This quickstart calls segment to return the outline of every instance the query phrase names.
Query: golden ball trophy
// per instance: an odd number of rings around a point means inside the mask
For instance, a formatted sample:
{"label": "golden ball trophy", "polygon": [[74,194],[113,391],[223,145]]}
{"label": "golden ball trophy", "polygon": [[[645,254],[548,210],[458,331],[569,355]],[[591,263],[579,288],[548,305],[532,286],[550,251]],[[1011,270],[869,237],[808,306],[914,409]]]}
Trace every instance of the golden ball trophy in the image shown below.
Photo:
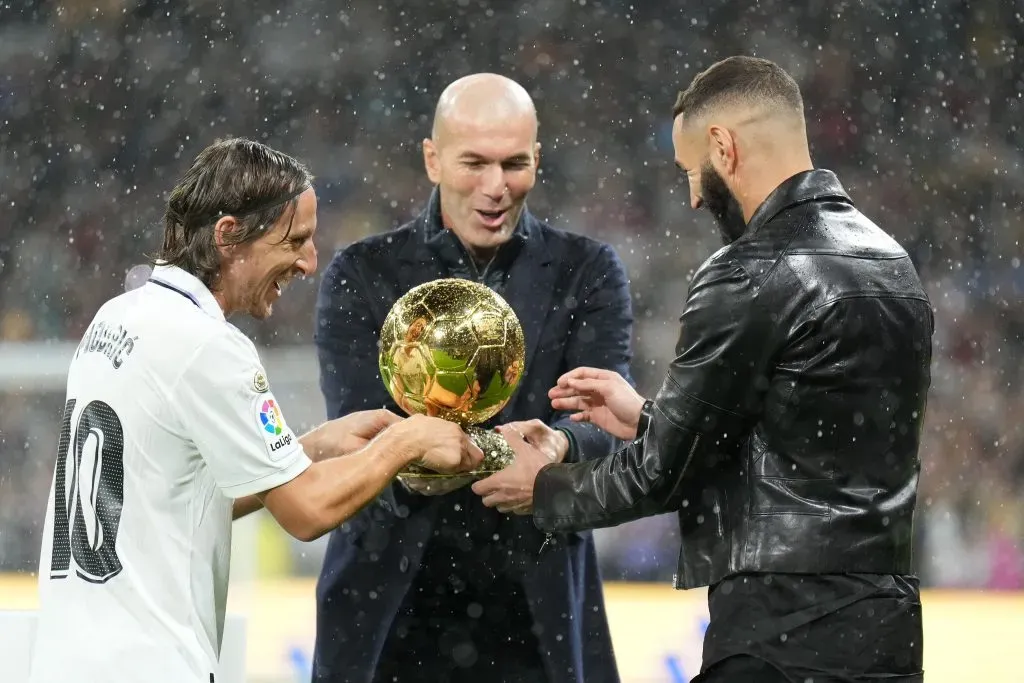
{"label": "golden ball trophy", "polygon": [[[502,297],[485,285],[465,279],[445,278],[425,283],[412,289],[396,301],[386,317],[381,331],[379,365],[382,380],[393,399],[408,414],[420,413],[455,422],[463,428],[485,455],[482,466],[467,475],[481,477],[502,469],[512,462],[515,455],[500,433],[475,426],[494,416],[506,405],[518,386],[525,364],[525,343],[521,325],[514,311]],[[412,464],[401,471],[398,478],[468,476],[443,474]]]}

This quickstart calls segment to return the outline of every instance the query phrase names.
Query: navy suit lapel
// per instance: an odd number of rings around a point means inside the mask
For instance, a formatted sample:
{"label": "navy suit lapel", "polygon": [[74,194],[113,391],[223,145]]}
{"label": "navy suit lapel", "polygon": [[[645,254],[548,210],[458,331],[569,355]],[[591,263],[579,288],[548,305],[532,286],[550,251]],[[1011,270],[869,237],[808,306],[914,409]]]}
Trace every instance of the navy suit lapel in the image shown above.
{"label": "navy suit lapel", "polygon": [[439,238],[441,228],[439,222],[438,193],[436,188],[432,193],[425,208],[417,218],[410,238],[401,247],[398,255],[400,264],[399,272],[394,275],[399,287],[398,297],[402,296],[412,288],[426,282],[450,276],[444,263],[437,253],[436,245],[432,245],[431,241]]}
{"label": "navy suit lapel", "polygon": [[526,376],[528,376],[547,318],[553,309],[552,303],[557,277],[557,269],[548,245],[536,220],[529,214],[524,212],[526,239],[521,252],[510,269],[503,295],[518,316],[523,329],[526,346]]}

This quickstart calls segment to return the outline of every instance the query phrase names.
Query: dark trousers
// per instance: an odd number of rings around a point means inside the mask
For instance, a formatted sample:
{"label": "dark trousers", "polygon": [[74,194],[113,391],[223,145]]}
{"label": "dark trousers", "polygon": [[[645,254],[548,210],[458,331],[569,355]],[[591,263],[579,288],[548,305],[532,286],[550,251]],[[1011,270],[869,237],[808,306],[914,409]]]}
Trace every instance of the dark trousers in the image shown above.
{"label": "dark trousers", "polygon": [[[864,680],[831,675],[821,675],[809,676],[801,675],[787,676],[773,666],[757,658],[744,655],[738,655],[727,658],[713,665],[690,682],[693,683],[808,683],[848,683],[855,680]],[[923,683],[923,674],[914,674],[906,676],[896,676],[877,679],[893,683]]]}
{"label": "dark trousers", "polygon": [[[374,683],[399,683],[429,681],[439,683],[545,683],[547,678],[537,639],[533,633],[533,621],[527,601],[518,582],[494,577],[483,583],[465,579],[484,575],[480,567],[471,572],[459,571],[468,569],[464,554],[431,547],[429,558],[415,580],[391,628],[375,672]],[[447,571],[453,570],[462,576],[453,582]]]}
{"label": "dark trousers", "polygon": [[885,679],[886,683],[919,683],[923,660],[921,608],[916,578],[876,574],[808,575],[760,573],[731,575],[709,589],[710,622],[705,637],[703,655],[707,674],[697,680],[703,683],[756,680],[804,683],[866,683]]}
{"label": "dark trousers", "polygon": [[793,683],[793,681],[771,665],[751,656],[740,655],[727,658],[714,665],[694,679],[691,683]]}

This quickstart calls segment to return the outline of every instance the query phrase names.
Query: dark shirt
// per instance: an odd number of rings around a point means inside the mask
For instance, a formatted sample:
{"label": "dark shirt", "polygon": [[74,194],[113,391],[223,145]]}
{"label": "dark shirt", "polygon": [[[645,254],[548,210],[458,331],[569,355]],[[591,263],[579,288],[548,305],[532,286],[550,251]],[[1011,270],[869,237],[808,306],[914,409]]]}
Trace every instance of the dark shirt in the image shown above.
{"label": "dark shirt", "polygon": [[[794,683],[858,683],[879,680],[878,675],[890,676],[883,680],[904,682],[920,680],[923,664],[921,608],[918,581],[915,577],[874,574],[814,575],[766,574],[735,574],[709,587],[710,624],[705,638],[703,664],[705,669],[734,655],[749,655],[774,665]],[[897,674],[908,678],[891,678]]]}
{"label": "dark shirt", "polygon": [[[516,534],[508,516],[484,516],[473,514],[475,509],[472,490],[467,486],[446,496],[444,509],[440,513],[440,523],[434,530],[434,535],[423,562],[424,567],[433,567],[436,563],[432,557],[446,558],[442,561],[445,583],[462,591],[471,583],[483,590],[488,590],[495,579],[521,581],[517,567],[527,560],[513,543]],[[480,263],[474,260],[452,230],[445,229],[433,236],[432,245],[435,253],[451,277],[471,279],[486,285],[500,295],[504,294],[509,268],[522,248],[522,233],[516,232],[509,241],[500,246],[488,262]],[[473,553],[472,562],[461,556],[465,553]],[[462,558],[460,562],[447,561],[453,557]]]}
{"label": "dark shirt", "polygon": [[[452,683],[475,680],[544,683],[546,676],[537,641],[532,631],[533,621],[521,586],[524,569],[536,558],[518,544],[513,517],[475,514],[472,488],[468,486],[445,495],[445,503],[421,562],[420,569],[392,628],[395,637],[387,644],[373,682],[412,680],[406,662],[419,661],[416,678],[426,671],[437,680]],[[449,229],[433,236],[432,247],[450,276],[475,280],[503,295],[510,267],[522,248],[522,235],[517,233],[497,250],[489,261],[482,263],[474,259]]]}

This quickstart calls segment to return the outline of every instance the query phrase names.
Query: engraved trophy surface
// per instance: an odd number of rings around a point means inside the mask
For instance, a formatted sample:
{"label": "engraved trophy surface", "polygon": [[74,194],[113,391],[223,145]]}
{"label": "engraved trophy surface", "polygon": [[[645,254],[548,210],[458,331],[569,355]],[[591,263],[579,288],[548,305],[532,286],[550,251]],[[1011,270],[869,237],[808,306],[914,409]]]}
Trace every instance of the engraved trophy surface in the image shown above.
{"label": "engraved trophy surface", "polygon": [[[389,312],[381,329],[379,365],[382,380],[395,402],[408,414],[420,413],[455,422],[464,428],[485,454],[482,466],[468,474],[484,477],[510,464],[514,455],[504,438],[494,430],[488,430],[475,426],[494,416],[506,405],[518,386],[525,364],[525,342],[521,325],[514,311],[502,297],[484,285],[464,279],[444,278],[418,285],[397,300]],[[468,476],[441,474],[413,465],[401,470],[399,477],[431,477]]]}

